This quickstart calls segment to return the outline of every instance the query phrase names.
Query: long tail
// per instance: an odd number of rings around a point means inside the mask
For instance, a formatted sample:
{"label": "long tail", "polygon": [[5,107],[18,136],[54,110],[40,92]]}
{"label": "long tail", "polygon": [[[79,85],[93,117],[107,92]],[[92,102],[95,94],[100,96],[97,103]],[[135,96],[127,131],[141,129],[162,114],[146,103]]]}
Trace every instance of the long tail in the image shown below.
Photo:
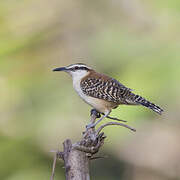
{"label": "long tail", "polygon": [[148,108],[153,110],[155,112],[161,115],[163,111],[163,109],[156,105],[148,101],[144,98],[138,95],[136,95],[132,93],[131,94],[131,102],[132,100],[135,104],[139,104],[144,106]]}

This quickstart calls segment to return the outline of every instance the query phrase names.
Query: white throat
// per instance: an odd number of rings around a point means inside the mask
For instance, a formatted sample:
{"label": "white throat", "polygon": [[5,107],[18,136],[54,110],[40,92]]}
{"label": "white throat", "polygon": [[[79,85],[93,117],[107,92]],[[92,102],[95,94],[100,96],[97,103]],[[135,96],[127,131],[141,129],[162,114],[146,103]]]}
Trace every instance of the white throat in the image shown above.
{"label": "white throat", "polygon": [[89,72],[80,70],[75,72],[70,72],[70,74],[72,77],[73,83],[73,87],[76,91],[80,97],[84,99],[84,94],[81,89],[80,84],[82,79],[89,74]]}
{"label": "white throat", "polygon": [[82,79],[83,78],[89,74],[89,72],[80,70],[79,70],[75,72],[70,72],[71,77],[72,75],[73,85],[75,80],[76,83],[77,82],[79,81],[79,83]]}

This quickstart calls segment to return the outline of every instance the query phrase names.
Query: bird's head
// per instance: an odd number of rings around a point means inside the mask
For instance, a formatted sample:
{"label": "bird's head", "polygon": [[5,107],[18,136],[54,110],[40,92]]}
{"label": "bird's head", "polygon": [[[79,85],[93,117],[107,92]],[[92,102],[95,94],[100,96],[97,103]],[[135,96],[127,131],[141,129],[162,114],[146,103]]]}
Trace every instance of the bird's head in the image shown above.
{"label": "bird's head", "polygon": [[62,71],[66,72],[72,76],[72,78],[82,78],[89,74],[89,72],[93,69],[91,68],[86,65],[82,63],[78,63],[76,64],[72,64],[68,66],[64,67],[56,68],[52,70],[55,71]]}

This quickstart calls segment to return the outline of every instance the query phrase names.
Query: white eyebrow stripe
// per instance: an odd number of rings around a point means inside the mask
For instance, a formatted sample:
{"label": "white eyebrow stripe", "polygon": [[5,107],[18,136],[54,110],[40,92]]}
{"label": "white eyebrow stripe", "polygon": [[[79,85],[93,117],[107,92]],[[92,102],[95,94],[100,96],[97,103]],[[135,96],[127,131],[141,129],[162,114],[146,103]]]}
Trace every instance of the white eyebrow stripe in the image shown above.
{"label": "white eyebrow stripe", "polygon": [[81,64],[75,64],[67,66],[67,68],[72,68],[77,66],[80,67],[84,67],[90,69],[91,69],[91,68],[85,65]]}

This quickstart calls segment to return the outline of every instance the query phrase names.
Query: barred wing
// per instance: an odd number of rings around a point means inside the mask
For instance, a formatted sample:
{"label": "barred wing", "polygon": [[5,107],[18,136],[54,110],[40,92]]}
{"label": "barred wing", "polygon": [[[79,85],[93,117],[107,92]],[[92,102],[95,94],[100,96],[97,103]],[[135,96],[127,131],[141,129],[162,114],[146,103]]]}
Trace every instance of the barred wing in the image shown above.
{"label": "barred wing", "polygon": [[84,93],[89,96],[97,98],[106,100],[111,102],[118,103],[127,104],[129,103],[125,100],[131,95],[131,89],[128,88],[123,85],[116,80],[112,78],[106,79],[89,77],[89,78],[82,80],[81,84],[81,88]]}

